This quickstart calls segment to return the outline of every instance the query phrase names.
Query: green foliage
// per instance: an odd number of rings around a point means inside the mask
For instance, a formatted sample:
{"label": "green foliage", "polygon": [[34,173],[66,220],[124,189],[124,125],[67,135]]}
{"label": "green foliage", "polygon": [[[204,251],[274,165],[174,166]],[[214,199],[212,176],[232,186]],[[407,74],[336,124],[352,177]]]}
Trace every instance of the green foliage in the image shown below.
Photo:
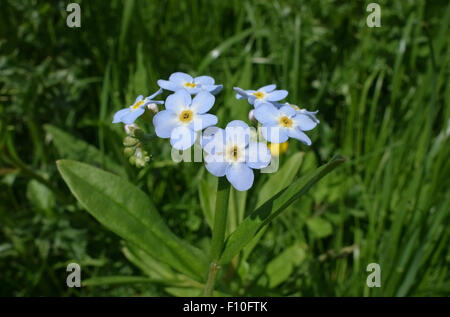
{"label": "green foliage", "polygon": [[[137,95],[155,92],[157,78],[167,78],[174,71],[211,75],[224,86],[212,110],[222,127],[231,119],[248,120],[249,104],[236,100],[231,87],[256,88],[272,82],[289,91],[289,101],[309,110],[319,110],[320,125],[309,133],[314,144],[309,148],[290,141],[288,152],[280,156],[280,170],[273,174],[257,174],[253,188],[246,193],[230,192],[224,264],[217,276],[215,295],[264,296],[424,296],[449,295],[450,190],[449,141],[450,110],[449,51],[450,5],[444,1],[381,1],[381,28],[368,28],[365,23],[367,1],[254,1],[176,1],[81,1],[82,27],[74,30],[65,25],[67,1],[4,0],[0,13],[0,276],[0,296],[201,295],[205,277],[206,255],[210,252],[217,180],[198,163],[173,163],[166,140],[154,139],[146,150],[151,158],[142,170],[130,165],[122,150],[125,133],[120,125],[111,124],[114,112],[131,104]],[[337,152],[349,160],[290,204],[279,214],[270,208],[270,198],[282,189],[284,197],[311,176]],[[66,265],[72,261],[81,264],[84,286],[80,289],[65,288]],[[380,263],[382,288],[366,287],[367,264]],[[68,189],[54,164],[61,158],[90,164],[62,161]],[[126,198],[121,186],[136,199],[118,207],[112,198]],[[150,116],[136,122],[147,132],[151,132]],[[99,176],[107,183],[98,184],[89,172]],[[70,189],[78,195],[80,202],[71,195]]]}
{"label": "green foliage", "polygon": [[186,244],[174,235],[165,224],[153,204],[145,194],[133,185],[116,176],[85,164],[74,161],[62,160],[57,163],[59,171],[74,195],[94,217],[112,231],[146,251],[158,260],[171,266],[183,273],[200,280],[207,267],[206,257],[200,251]]}

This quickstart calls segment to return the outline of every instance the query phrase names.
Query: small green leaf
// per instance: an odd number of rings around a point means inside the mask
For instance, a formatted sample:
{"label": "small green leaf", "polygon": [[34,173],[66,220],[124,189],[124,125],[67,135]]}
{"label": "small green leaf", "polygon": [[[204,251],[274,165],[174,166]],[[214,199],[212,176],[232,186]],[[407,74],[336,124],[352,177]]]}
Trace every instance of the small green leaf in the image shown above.
{"label": "small green leaf", "polygon": [[71,159],[96,165],[103,167],[107,170],[119,175],[125,176],[125,169],[123,168],[107,156],[102,153],[99,149],[82,140],[77,138],[66,132],[52,125],[45,125],[44,128],[53,138],[53,142],[59,154],[63,158]]}
{"label": "small green leaf", "polygon": [[323,238],[328,236],[332,234],[332,225],[327,220],[317,217],[312,218],[308,219],[306,223],[309,230],[314,237],[319,238]]}
{"label": "small green leaf", "polygon": [[203,252],[175,236],[166,225],[147,195],[131,183],[117,176],[86,164],[68,160],[62,160],[57,162],[60,173],[74,195],[96,219],[112,231],[147,252],[154,258],[189,276],[201,282],[208,267],[208,262]]}
{"label": "small green leaf", "polygon": [[41,183],[35,180],[28,181],[27,190],[27,197],[33,204],[38,210],[49,216],[51,216],[53,212],[52,211],[55,205],[55,198],[53,192],[47,187]]}
{"label": "small green leaf", "polygon": [[335,156],[331,161],[314,171],[309,173],[295,181],[286,188],[282,190],[258,208],[254,210],[228,238],[225,244],[224,250],[218,263],[223,264],[227,263],[247,245],[258,232],[260,230],[291,204],[303,195],[316,183],[322,178],[346,160],[341,156]]}
{"label": "small green leaf", "polygon": [[297,266],[303,262],[306,256],[305,248],[297,244],[289,247],[276,257],[276,258],[269,262],[266,268],[266,273],[269,278],[269,285],[272,289],[277,286],[286,280],[291,274],[295,266]]}

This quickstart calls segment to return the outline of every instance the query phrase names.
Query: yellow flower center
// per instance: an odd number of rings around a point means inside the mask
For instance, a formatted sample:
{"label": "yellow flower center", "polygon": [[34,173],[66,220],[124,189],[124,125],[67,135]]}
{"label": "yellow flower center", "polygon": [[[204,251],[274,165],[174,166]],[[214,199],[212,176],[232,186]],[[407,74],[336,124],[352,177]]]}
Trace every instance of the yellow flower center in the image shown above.
{"label": "yellow flower center", "polygon": [[283,127],[290,128],[292,125],[292,121],[289,117],[285,116],[284,116],[280,118],[279,122]]}
{"label": "yellow flower center", "polygon": [[290,104],[290,105],[293,109],[298,111],[299,110],[301,109],[297,106],[293,104]]}
{"label": "yellow flower center", "polygon": [[269,149],[273,157],[274,156],[278,156],[286,152],[288,148],[288,142],[285,142],[280,144],[276,143],[272,143],[268,144]]}
{"label": "yellow flower center", "polygon": [[193,112],[190,110],[183,110],[179,116],[180,121],[184,123],[189,123],[193,118]]}
{"label": "yellow flower center", "polygon": [[261,99],[265,96],[264,92],[256,91],[258,92],[254,92],[253,94],[257,99]]}
{"label": "yellow flower center", "polygon": [[185,87],[191,88],[195,88],[196,86],[196,84],[194,83],[187,82],[183,85],[185,85]]}
{"label": "yellow flower center", "polygon": [[136,103],[132,106],[132,110],[136,110],[137,109],[143,104],[144,104],[144,100],[142,100]]}

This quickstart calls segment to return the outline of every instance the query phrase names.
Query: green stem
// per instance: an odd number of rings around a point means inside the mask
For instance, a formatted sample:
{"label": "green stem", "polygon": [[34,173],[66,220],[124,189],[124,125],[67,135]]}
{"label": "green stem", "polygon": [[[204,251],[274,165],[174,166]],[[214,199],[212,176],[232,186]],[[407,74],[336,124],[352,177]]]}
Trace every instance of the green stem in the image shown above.
{"label": "green stem", "polygon": [[205,291],[205,296],[213,296],[215,277],[218,270],[220,268],[217,263],[223,249],[224,244],[227,221],[228,203],[230,191],[230,185],[225,177],[220,177],[219,180],[216,198],[216,204],[213,229],[212,234],[211,257],[211,261]]}

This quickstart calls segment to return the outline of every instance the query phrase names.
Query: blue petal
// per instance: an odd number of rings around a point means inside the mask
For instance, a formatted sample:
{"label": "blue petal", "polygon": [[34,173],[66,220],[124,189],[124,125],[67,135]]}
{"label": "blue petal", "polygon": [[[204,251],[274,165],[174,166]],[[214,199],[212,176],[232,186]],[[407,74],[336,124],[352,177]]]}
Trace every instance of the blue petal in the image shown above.
{"label": "blue petal", "polygon": [[153,124],[155,128],[156,135],[161,138],[169,138],[171,135],[172,130],[177,127],[177,115],[173,112],[169,110],[165,110],[158,112],[153,118]]}
{"label": "blue petal", "polygon": [[254,111],[254,115],[257,120],[261,123],[264,124],[275,123],[277,119],[278,113],[278,109],[274,106],[273,105],[268,103],[264,103],[257,107]]}
{"label": "blue petal", "polygon": [[202,91],[202,87],[201,89],[198,85],[197,87],[183,87],[189,94],[194,95]]}
{"label": "blue petal", "polygon": [[267,95],[266,99],[269,101],[278,101],[284,99],[288,94],[289,93],[285,90],[277,90],[267,94],[269,95]]}
{"label": "blue petal", "polygon": [[146,98],[147,99],[151,100],[158,95],[162,93],[163,89],[162,91],[162,88],[161,88],[153,94]]}
{"label": "blue petal", "polygon": [[276,107],[278,109],[279,109],[283,106],[286,105],[290,105],[287,103],[281,104],[277,102],[269,102]]}
{"label": "blue petal", "polygon": [[203,86],[204,85],[214,85],[214,81],[215,82],[213,78],[209,76],[199,76],[195,78],[194,79],[194,83],[199,84]]}
{"label": "blue petal", "polygon": [[237,99],[241,99],[248,98],[248,96],[247,92],[242,89],[238,87],[234,87],[233,90],[237,92],[236,97]]}
{"label": "blue petal", "polygon": [[226,170],[226,176],[228,180],[236,190],[240,191],[244,191],[250,189],[253,183],[254,179],[254,175],[252,169],[248,167],[245,163],[236,163],[228,166]]}
{"label": "blue petal", "polygon": [[131,109],[127,107],[127,108],[122,109],[116,112],[114,115],[112,123],[115,123],[122,122],[121,118],[127,114],[131,111]]}
{"label": "blue petal", "polygon": [[192,101],[191,108],[195,113],[197,113],[202,114],[207,112],[211,109],[214,104],[215,100],[215,98],[211,93],[204,91],[202,91],[196,95]]}
{"label": "blue petal", "polygon": [[145,112],[145,108],[141,107],[135,110],[131,110],[128,114],[124,115],[121,119],[122,122],[126,124],[131,124],[140,116]]}
{"label": "blue petal", "polygon": [[310,144],[311,146],[311,141],[309,137],[299,129],[293,128],[295,129],[288,129],[288,133],[289,137],[294,138],[299,140],[303,143],[309,146]]}
{"label": "blue petal", "polygon": [[208,171],[215,176],[220,177],[225,176],[226,170],[229,165],[229,163],[224,160],[223,155],[207,155],[205,158],[205,166]]}
{"label": "blue petal", "polygon": [[193,78],[189,75],[185,73],[179,72],[177,72],[170,75],[169,80],[170,81],[176,84],[182,84],[186,82],[193,82]]}
{"label": "blue petal", "polygon": [[147,104],[153,103],[156,104],[164,104],[164,101],[154,100],[150,100],[145,103]]}
{"label": "blue petal", "polygon": [[181,150],[185,150],[191,147],[194,143],[197,137],[197,133],[196,133],[191,129],[186,126],[177,126],[174,130],[173,128],[170,138],[170,142],[172,146],[176,149]]}
{"label": "blue petal", "polygon": [[216,85],[214,89],[211,91],[210,92],[214,95],[218,94],[221,90],[222,90],[223,86],[221,83],[220,85]]}
{"label": "blue petal", "polygon": [[136,99],[134,103],[133,104],[133,105],[142,100],[143,99],[143,95],[139,95]]}
{"label": "blue petal", "polygon": [[301,109],[297,112],[300,112],[302,114],[308,115],[311,119],[317,123],[320,123],[320,119],[319,121],[316,117],[316,113],[317,115],[318,111],[308,111],[304,109]]}
{"label": "blue petal", "polygon": [[247,150],[247,156],[246,161],[248,166],[255,169],[260,169],[265,167],[269,165],[271,159],[271,155],[269,150],[266,144],[265,143],[257,142],[251,142]]}
{"label": "blue petal", "polygon": [[157,82],[160,87],[167,90],[172,91],[176,91],[181,88],[182,88],[182,86],[166,80],[158,80]]}
{"label": "blue petal", "polygon": [[276,89],[276,85],[274,84],[270,84],[272,85],[269,85],[262,87],[259,89],[257,90],[260,91],[268,93],[271,92]]}
{"label": "blue petal", "polygon": [[215,95],[221,91],[223,87],[223,85],[202,85],[202,89],[209,92],[214,95]]}
{"label": "blue petal", "polygon": [[175,113],[178,113],[185,109],[191,104],[191,100],[192,100],[190,95],[186,90],[182,89],[180,90],[179,90],[173,94],[167,97],[165,105],[166,109],[171,110]]}
{"label": "blue petal", "polygon": [[225,129],[226,139],[226,143],[229,144],[231,143],[247,145],[249,141],[250,137],[250,129],[248,125],[243,121],[239,120],[234,120],[227,124],[226,128]]}
{"label": "blue petal", "polygon": [[217,124],[218,120],[216,116],[211,114],[203,114],[199,115],[195,115],[193,122],[193,130],[195,131],[199,131],[204,129],[210,126]]}
{"label": "blue petal", "polygon": [[222,153],[224,148],[225,142],[225,130],[214,126],[215,127],[209,127],[205,130],[201,136],[201,140],[200,142],[202,147],[205,152],[209,154],[213,154]]}
{"label": "blue petal", "polygon": [[293,120],[295,125],[301,130],[304,131],[308,131],[313,129],[317,126],[317,122],[312,119],[309,115],[301,113],[298,110],[296,116],[291,119]]}
{"label": "blue petal", "polygon": [[293,107],[289,106],[284,106],[279,109],[279,113],[280,113],[289,117],[291,117],[295,116],[297,112],[296,111]]}
{"label": "blue petal", "polygon": [[264,138],[270,142],[275,143],[283,143],[287,141],[288,139],[288,134],[285,130],[278,127],[270,126],[264,126],[261,128]]}

